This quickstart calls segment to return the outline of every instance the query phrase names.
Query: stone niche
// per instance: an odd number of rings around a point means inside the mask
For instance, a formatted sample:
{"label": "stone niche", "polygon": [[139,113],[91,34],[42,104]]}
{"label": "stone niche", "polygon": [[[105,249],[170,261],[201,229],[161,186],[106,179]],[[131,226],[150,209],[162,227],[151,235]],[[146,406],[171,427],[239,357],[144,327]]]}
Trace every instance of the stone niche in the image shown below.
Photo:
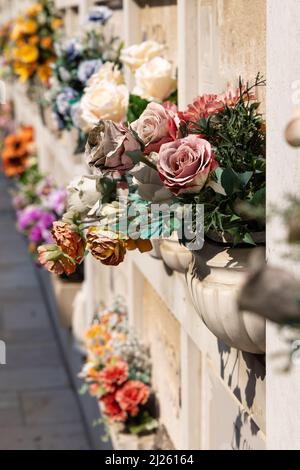
{"label": "stone niche", "polygon": [[150,345],[151,356],[153,367],[153,380],[154,388],[159,398],[160,414],[160,418],[166,429],[175,447],[180,449],[180,416],[181,412],[180,405],[180,326],[178,322],[150,284],[144,279],[143,300],[143,304],[140,315],[143,315],[143,338],[146,343]]}
{"label": "stone niche", "polygon": [[[266,77],[266,0],[222,0],[198,0],[198,51],[199,73],[199,92],[222,91],[227,82],[232,82],[240,76],[246,80],[253,81],[258,71]],[[259,98],[264,104],[265,100],[265,88],[260,88],[259,93]]]}
{"label": "stone niche", "polygon": [[159,43],[166,44],[167,48],[165,56],[175,64],[177,64],[177,0],[134,0],[140,9],[138,13],[139,17],[140,40],[152,39],[158,41]]}

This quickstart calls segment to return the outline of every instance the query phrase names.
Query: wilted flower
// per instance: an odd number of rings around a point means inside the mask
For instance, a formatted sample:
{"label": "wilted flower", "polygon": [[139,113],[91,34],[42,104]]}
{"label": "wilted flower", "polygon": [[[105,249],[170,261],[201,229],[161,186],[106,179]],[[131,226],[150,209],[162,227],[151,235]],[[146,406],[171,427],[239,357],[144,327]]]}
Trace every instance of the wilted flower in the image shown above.
{"label": "wilted flower", "polygon": [[212,148],[209,142],[196,135],[191,134],[187,137],[162,145],[159,154],[159,160],[157,166],[158,171],[161,178],[166,187],[170,189],[174,194],[178,195],[184,193],[197,193],[203,188],[208,178],[210,173],[216,169],[217,165]]}
{"label": "wilted flower", "polygon": [[124,259],[126,252],[126,241],[120,238],[116,234],[112,232],[99,229],[96,227],[91,227],[87,234],[87,244],[91,254],[103,264],[111,266],[116,266],[120,264]]}
{"label": "wilted flower", "polygon": [[44,245],[38,247],[38,259],[41,265],[45,267],[48,271],[54,273],[58,275],[65,274],[69,275],[75,272],[77,267],[75,261],[65,254],[58,246],[54,244]]}
{"label": "wilted flower", "polygon": [[157,101],[162,102],[168,98],[177,88],[177,82],[174,76],[171,63],[165,59],[159,57],[155,57],[150,61],[141,66],[136,72],[135,76],[136,80],[136,86],[133,91],[133,93],[149,101]]}
{"label": "wilted flower", "polygon": [[80,81],[84,84],[86,84],[91,77],[100,69],[103,63],[101,59],[96,59],[92,60],[87,60],[80,63],[78,70],[78,77]]}
{"label": "wilted flower", "polygon": [[81,262],[84,256],[85,244],[83,239],[79,233],[72,230],[71,226],[64,222],[56,221],[53,225],[52,235],[57,244],[62,250],[65,254],[74,259],[77,263]]}
{"label": "wilted flower", "polygon": [[82,118],[86,125],[89,129],[96,125],[101,120],[111,120],[115,122],[121,122],[125,120],[127,114],[129,99],[129,91],[125,85],[120,85],[107,81],[101,81],[90,86],[86,89],[81,101]]}
{"label": "wilted flower", "polygon": [[125,152],[138,150],[140,146],[128,129],[125,126],[119,125],[111,121],[101,121],[97,126],[93,128],[88,137],[86,148],[86,155],[89,165],[103,172],[117,172],[122,173],[131,169],[134,165],[133,160]]}
{"label": "wilted flower", "polygon": [[128,413],[132,416],[137,416],[139,412],[139,406],[146,404],[148,400],[150,395],[150,391],[149,387],[140,381],[135,380],[131,380],[127,382],[116,393],[116,400],[122,410]]}
{"label": "wilted flower", "polygon": [[124,64],[128,65],[133,72],[135,71],[144,64],[148,62],[155,57],[159,56],[164,51],[165,47],[155,41],[149,40],[141,43],[137,45],[133,45],[127,48],[121,50],[121,60]]}

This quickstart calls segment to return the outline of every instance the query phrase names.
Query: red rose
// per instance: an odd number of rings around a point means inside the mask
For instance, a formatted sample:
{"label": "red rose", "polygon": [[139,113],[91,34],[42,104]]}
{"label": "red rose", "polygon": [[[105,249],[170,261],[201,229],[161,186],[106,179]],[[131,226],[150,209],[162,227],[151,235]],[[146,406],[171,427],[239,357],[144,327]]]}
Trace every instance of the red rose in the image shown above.
{"label": "red rose", "polygon": [[111,393],[115,391],[115,387],[120,385],[124,383],[128,378],[128,364],[123,361],[118,361],[116,364],[110,365],[106,367],[100,372],[99,377],[100,380],[103,384],[107,391]]}
{"label": "red rose", "polygon": [[117,402],[115,398],[115,394],[112,393],[104,395],[105,396],[101,397],[100,402],[102,405],[104,414],[108,417],[110,421],[124,422],[127,418],[127,413],[123,410],[121,408]]}
{"label": "red rose", "polygon": [[136,416],[139,412],[138,405],[144,405],[148,401],[150,393],[150,388],[140,381],[130,380],[123,385],[116,393],[115,397],[120,407],[123,411],[127,412],[132,416]]}

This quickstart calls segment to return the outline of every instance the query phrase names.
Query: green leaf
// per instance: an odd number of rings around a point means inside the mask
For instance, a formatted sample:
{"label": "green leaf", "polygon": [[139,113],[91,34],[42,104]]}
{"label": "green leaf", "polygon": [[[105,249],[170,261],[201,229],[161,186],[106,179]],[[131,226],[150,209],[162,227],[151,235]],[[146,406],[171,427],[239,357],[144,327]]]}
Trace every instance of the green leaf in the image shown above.
{"label": "green leaf", "polygon": [[138,435],[139,434],[145,431],[151,431],[157,428],[158,427],[158,423],[156,419],[152,418],[146,410],[138,419],[137,417],[137,422],[130,423],[128,426],[130,433]]}
{"label": "green leaf", "polygon": [[251,200],[251,204],[257,206],[261,205],[265,205],[266,199],[266,187],[259,189],[253,196]]}
{"label": "green leaf", "polygon": [[247,232],[246,234],[245,232],[243,239],[242,239],[244,243],[250,244],[252,245],[256,245],[256,244],[253,239],[250,233],[251,232]]}
{"label": "green leaf", "polygon": [[223,170],[221,177],[221,183],[227,195],[231,196],[235,193],[239,192],[245,188],[253,175],[253,171],[247,171],[242,173],[238,173],[234,171],[231,167],[228,167]]}
{"label": "green leaf", "polygon": [[127,120],[129,123],[133,122],[138,119],[145,109],[149,103],[150,102],[144,99],[143,99],[139,96],[131,94],[129,100],[129,104],[127,116]]}

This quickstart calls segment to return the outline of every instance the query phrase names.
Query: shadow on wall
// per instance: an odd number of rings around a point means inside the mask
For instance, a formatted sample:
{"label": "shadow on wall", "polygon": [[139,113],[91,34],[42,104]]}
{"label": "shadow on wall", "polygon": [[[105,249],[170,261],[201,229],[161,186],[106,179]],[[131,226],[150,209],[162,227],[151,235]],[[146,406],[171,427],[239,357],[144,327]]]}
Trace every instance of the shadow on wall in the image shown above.
{"label": "shadow on wall", "polygon": [[[218,349],[220,356],[220,375],[224,381],[227,374],[228,378],[227,384],[232,389],[232,383],[235,370],[239,365],[239,362],[242,357],[247,367],[246,371],[248,378],[244,393],[246,401],[248,407],[251,408],[253,404],[256,392],[256,384],[258,379],[264,380],[265,374],[264,356],[251,354],[246,352],[236,351],[236,357],[233,365],[228,374],[228,364],[231,348],[225,344],[220,340],[218,340]],[[234,394],[240,402],[242,400],[240,387],[236,386],[233,390]]]}
{"label": "shadow on wall", "polygon": [[247,413],[239,412],[237,417],[233,425],[233,433],[232,437],[231,444],[232,449],[237,450],[252,450],[251,445],[246,437],[243,432],[243,428],[250,424],[250,428],[252,436],[256,436],[260,430],[257,426]]}

